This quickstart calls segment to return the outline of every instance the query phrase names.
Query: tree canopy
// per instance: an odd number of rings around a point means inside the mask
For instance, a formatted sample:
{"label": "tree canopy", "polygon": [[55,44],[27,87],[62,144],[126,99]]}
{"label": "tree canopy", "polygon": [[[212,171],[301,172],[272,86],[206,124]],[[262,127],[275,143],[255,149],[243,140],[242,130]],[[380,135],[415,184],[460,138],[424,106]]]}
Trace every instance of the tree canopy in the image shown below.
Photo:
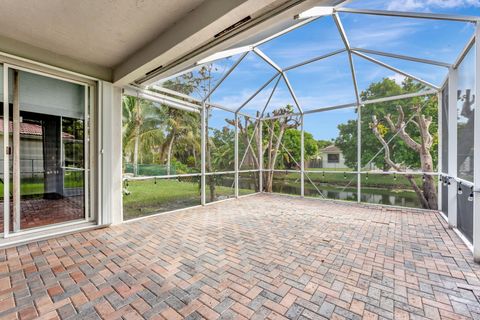
{"label": "tree canopy", "polygon": [[[418,105],[421,109],[421,114],[433,118],[429,130],[433,138],[433,145],[431,150],[436,150],[438,142],[438,122],[437,97],[433,95],[424,96],[365,105],[362,109],[361,116],[361,164],[362,168],[373,166],[380,169],[389,170],[389,166],[385,161],[382,150],[382,145],[372,131],[372,117],[375,116],[378,120],[378,130],[383,138],[389,144],[392,160],[406,168],[419,169],[421,164],[420,155],[411,149],[392,129],[385,118],[390,115],[393,122],[397,122],[399,115],[397,107],[401,107],[404,112],[405,129],[414,141],[421,143],[420,132],[414,118],[415,109]],[[424,89],[423,85],[417,83],[407,78],[400,85],[390,78],[385,78],[381,81],[371,84],[366,91],[361,92],[361,98],[365,100],[418,92]],[[346,165],[352,168],[356,168],[357,162],[357,120],[352,120],[338,126],[340,134],[334,142],[343,152]],[[437,152],[431,153],[435,166],[437,161]]]}

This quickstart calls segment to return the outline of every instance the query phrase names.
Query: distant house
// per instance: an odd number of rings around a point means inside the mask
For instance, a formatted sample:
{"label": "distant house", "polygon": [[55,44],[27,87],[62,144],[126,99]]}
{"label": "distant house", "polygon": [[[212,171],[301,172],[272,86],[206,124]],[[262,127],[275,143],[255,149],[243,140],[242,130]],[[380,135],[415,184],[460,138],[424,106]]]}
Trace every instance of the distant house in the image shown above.
{"label": "distant house", "polygon": [[[44,172],[44,150],[43,129],[40,124],[27,122],[20,122],[20,170],[22,177],[33,177]],[[4,130],[3,125],[3,119],[0,117],[0,149],[3,150],[3,134]],[[69,133],[63,132],[62,139],[71,141],[75,137]],[[9,135],[12,136],[13,126],[12,120],[9,123]],[[0,167],[0,173],[3,173],[3,167]]]}
{"label": "distant house", "polygon": [[328,146],[324,148],[319,151],[319,158],[321,158],[322,162],[322,168],[343,169],[349,168],[345,165],[345,160],[342,152],[341,149],[336,146],[332,144],[332,145]]}

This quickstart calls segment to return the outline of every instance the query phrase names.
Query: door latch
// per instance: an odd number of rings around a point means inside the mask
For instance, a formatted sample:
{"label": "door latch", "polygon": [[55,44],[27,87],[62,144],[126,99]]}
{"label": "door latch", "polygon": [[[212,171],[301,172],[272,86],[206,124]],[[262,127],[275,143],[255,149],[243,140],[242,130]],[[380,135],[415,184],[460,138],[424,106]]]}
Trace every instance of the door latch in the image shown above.
{"label": "door latch", "polygon": [[6,146],[6,147],[5,151],[6,155],[12,155],[12,147],[10,146]]}

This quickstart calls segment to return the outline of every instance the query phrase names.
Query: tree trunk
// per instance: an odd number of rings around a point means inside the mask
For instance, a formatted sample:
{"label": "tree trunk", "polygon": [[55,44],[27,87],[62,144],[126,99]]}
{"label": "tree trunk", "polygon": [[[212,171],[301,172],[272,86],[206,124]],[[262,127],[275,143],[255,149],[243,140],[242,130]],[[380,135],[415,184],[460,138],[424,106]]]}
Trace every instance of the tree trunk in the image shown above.
{"label": "tree trunk", "polygon": [[197,157],[196,153],[195,146],[193,146],[192,151],[192,153],[194,161],[194,166],[196,169],[197,165]]}
{"label": "tree trunk", "polygon": [[267,167],[268,171],[265,172],[265,180],[264,187],[266,192],[272,192],[273,178],[273,172],[271,171],[272,167],[272,158],[273,144],[274,132],[273,128],[269,127],[270,137],[269,135],[269,140],[266,151],[268,152],[268,158]]}
{"label": "tree trunk", "polygon": [[[425,175],[423,183],[423,194],[426,200],[428,205],[428,209],[437,210],[438,206],[436,186],[436,179],[430,175]],[[433,160],[431,155],[429,151],[422,148],[423,149],[420,154],[422,171],[427,172],[433,172]]]}
{"label": "tree trunk", "polygon": [[138,126],[137,128],[135,128],[136,133],[135,134],[134,146],[133,163],[133,170],[134,176],[137,176],[138,174],[138,161],[139,147],[140,131]]}
{"label": "tree trunk", "polygon": [[[269,169],[272,171],[269,171],[269,177],[267,187],[267,192],[272,192],[273,190],[273,179],[275,166],[278,155],[279,150],[281,146],[281,142],[283,137],[284,132],[286,128],[286,123],[282,123],[280,126],[280,130],[276,140],[274,148],[269,150],[274,153],[272,154],[274,155],[269,156]],[[274,131],[272,127],[272,133],[274,136]]]}
{"label": "tree trunk", "polygon": [[[211,150],[210,143],[208,137],[209,110],[208,108],[206,113],[207,113],[205,121],[206,131],[205,133],[206,135],[205,139],[206,143],[206,171],[211,173],[212,169],[211,156]],[[216,191],[215,180],[213,175],[210,175],[205,178],[207,178],[207,182],[209,186],[210,192],[210,200],[211,202],[215,201],[216,197]]]}
{"label": "tree trunk", "polygon": [[426,209],[430,208],[429,207],[429,204],[424,194],[420,188],[418,186],[414,178],[414,176],[410,175],[406,175],[405,177],[410,183],[421,203],[423,208]]}
{"label": "tree trunk", "polygon": [[[432,117],[427,117],[421,113],[421,106],[413,106],[416,113],[414,124],[419,129],[421,142],[416,142],[405,130],[406,126],[404,122],[404,113],[402,107],[398,105],[397,109],[399,114],[396,125],[392,120],[389,113],[385,118],[392,130],[397,132],[406,145],[419,154],[420,158],[421,168],[423,172],[433,172],[433,160],[430,151],[433,144],[433,138],[429,131],[429,128],[432,122]],[[416,193],[421,203],[423,208],[435,210],[438,209],[436,186],[436,180],[430,175],[425,175],[423,179],[423,184],[422,189],[419,188],[412,176],[406,176]],[[385,148],[389,148],[384,141],[382,143],[383,138],[378,135],[375,128],[374,132]],[[401,171],[399,166],[393,163],[387,163],[397,170]],[[375,126],[378,124],[375,117],[373,119]],[[386,155],[389,159],[389,155],[386,149]]]}
{"label": "tree trunk", "polygon": [[167,175],[170,175],[171,173],[171,159],[173,147],[173,143],[175,139],[175,136],[176,132],[174,128],[171,133],[171,135],[168,147],[167,154]]}
{"label": "tree trunk", "polygon": [[134,176],[138,176],[138,159],[140,139],[140,133],[142,122],[140,110],[140,104],[138,99],[136,99],[135,114],[135,132],[134,149],[133,162]]}

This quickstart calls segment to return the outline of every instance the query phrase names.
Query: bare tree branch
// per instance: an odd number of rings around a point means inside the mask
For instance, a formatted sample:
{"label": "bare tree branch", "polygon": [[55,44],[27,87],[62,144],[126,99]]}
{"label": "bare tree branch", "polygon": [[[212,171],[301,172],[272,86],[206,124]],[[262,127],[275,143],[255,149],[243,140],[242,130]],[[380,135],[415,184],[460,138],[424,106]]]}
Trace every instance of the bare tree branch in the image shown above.
{"label": "bare tree branch", "polygon": [[[384,148],[385,153],[384,158],[387,164],[394,169],[399,172],[403,171],[399,165],[394,162],[391,158],[390,153],[390,148],[388,144],[380,133],[378,129],[379,122],[374,114],[372,120],[371,127],[374,134]],[[429,208],[429,204],[422,191],[414,179],[413,175],[405,175],[414,190],[419,198],[421,202],[423,207]]]}
{"label": "bare tree branch", "polygon": [[409,134],[405,131],[406,126],[404,120],[404,115],[403,108],[399,105],[398,104],[397,108],[399,115],[396,126],[393,122],[390,114],[386,115],[385,118],[391,129],[394,133],[398,133],[398,135],[409,147],[418,152],[420,152],[421,148],[421,145],[411,138]]}
{"label": "bare tree branch", "polygon": [[390,152],[390,148],[388,144],[380,133],[378,129],[379,121],[378,123],[377,117],[373,114],[372,119],[371,128],[374,134],[379,141],[382,145],[385,151],[384,158],[386,162],[389,166],[393,168],[397,171],[401,171],[401,167],[391,160]]}

